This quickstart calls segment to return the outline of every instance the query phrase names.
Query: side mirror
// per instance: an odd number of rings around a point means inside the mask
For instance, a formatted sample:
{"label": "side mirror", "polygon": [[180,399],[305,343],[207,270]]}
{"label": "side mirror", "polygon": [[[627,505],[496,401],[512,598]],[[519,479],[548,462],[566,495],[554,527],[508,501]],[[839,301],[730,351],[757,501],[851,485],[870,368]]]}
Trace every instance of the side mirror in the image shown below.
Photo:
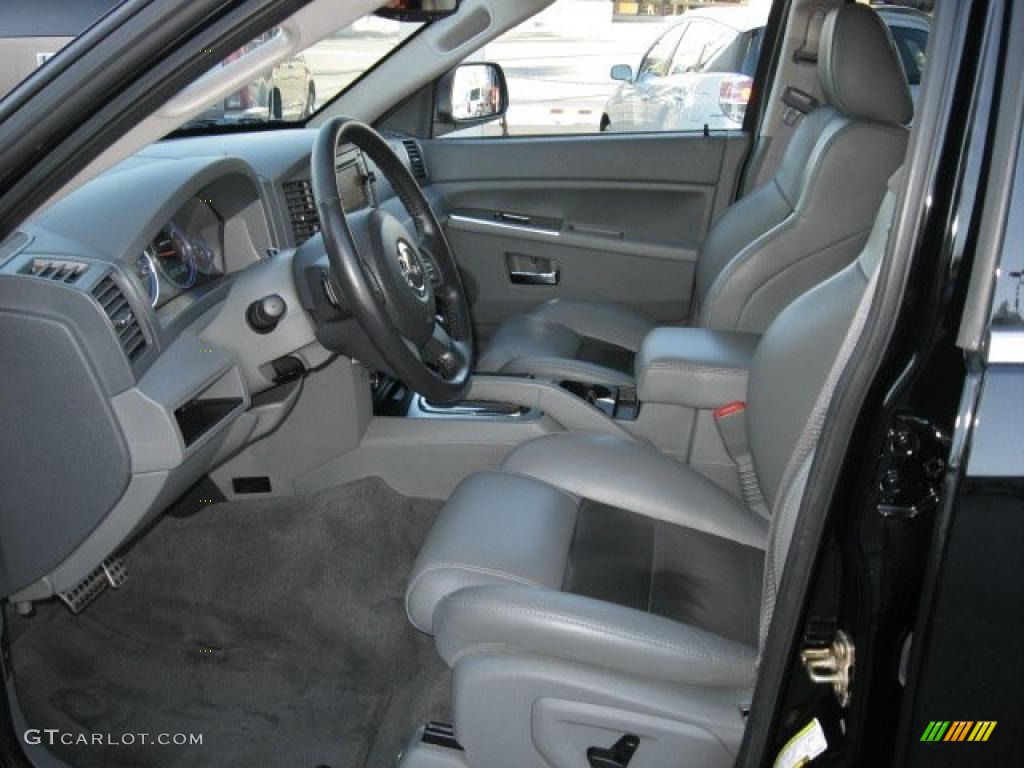
{"label": "side mirror", "polygon": [[509,101],[507,84],[503,71],[498,64],[486,62],[469,62],[458,66],[439,80],[437,94],[437,121],[456,129],[484,123],[500,118],[506,113]]}
{"label": "side mirror", "polygon": [[610,75],[612,80],[617,81],[632,82],[633,78],[633,73],[630,65],[623,64],[620,64],[612,66]]}

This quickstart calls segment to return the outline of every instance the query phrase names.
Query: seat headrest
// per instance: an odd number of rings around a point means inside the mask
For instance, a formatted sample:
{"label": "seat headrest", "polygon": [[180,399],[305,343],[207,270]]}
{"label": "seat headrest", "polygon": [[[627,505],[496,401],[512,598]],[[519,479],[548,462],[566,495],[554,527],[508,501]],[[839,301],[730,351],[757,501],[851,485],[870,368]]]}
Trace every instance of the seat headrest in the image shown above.
{"label": "seat headrest", "polygon": [[913,104],[905,72],[888,27],[875,11],[862,4],[849,4],[830,11],[822,27],[818,57],[818,76],[826,101],[851,118],[902,125],[908,124],[913,115]]}

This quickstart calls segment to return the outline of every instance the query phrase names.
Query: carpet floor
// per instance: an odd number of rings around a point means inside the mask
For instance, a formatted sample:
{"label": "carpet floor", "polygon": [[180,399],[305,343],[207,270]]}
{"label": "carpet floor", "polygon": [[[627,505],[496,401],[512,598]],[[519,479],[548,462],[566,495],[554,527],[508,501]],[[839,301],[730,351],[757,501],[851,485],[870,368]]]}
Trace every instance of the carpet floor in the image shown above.
{"label": "carpet floor", "polygon": [[166,517],[134,545],[125,558],[130,578],[120,590],[107,590],[77,618],[56,602],[45,604],[29,619],[11,615],[12,659],[22,708],[30,725],[76,733],[131,734],[202,734],[202,745],[61,746],[52,750],[74,766],[194,766],[391,767],[419,723],[447,717],[450,678],[430,639],[411,628],[405,616],[403,594],[410,566],[440,506],[439,502],[403,497],[375,478],[310,496],[216,504],[184,519]]}

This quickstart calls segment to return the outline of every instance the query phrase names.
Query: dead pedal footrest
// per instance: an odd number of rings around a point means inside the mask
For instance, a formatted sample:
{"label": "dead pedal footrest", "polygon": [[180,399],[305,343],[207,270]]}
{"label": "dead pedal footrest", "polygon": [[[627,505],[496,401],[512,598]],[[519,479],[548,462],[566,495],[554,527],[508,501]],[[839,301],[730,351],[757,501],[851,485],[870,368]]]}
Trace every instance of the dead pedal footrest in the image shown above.
{"label": "dead pedal footrest", "polygon": [[127,579],[127,570],[121,559],[116,557],[106,559],[89,573],[79,584],[69,590],[57,593],[59,598],[65,603],[72,614],[78,614],[102,593],[106,587],[119,588]]}

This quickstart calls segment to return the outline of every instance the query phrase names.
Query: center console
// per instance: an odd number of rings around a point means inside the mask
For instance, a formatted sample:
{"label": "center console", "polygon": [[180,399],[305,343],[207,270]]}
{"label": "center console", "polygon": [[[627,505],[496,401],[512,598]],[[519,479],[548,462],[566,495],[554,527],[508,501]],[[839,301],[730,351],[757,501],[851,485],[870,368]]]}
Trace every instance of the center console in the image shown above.
{"label": "center console", "polygon": [[[376,414],[414,420],[444,420],[448,426],[470,429],[475,422],[496,440],[516,440],[516,435],[562,430],[600,433],[647,441],[698,471],[729,492],[741,497],[742,485],[736,447],[744,445],[744,411],[749,373],[759,335],[681,327],[660,327],[647,334],[639,349],[634,364],[635,386],[618,383],[598,383],[519,375],[475,374],[465,401],[452,404],[435,404],[416,394],[385,385],[374,409]],[[729,416],[727,429],[721,414],[727,411]]]}

